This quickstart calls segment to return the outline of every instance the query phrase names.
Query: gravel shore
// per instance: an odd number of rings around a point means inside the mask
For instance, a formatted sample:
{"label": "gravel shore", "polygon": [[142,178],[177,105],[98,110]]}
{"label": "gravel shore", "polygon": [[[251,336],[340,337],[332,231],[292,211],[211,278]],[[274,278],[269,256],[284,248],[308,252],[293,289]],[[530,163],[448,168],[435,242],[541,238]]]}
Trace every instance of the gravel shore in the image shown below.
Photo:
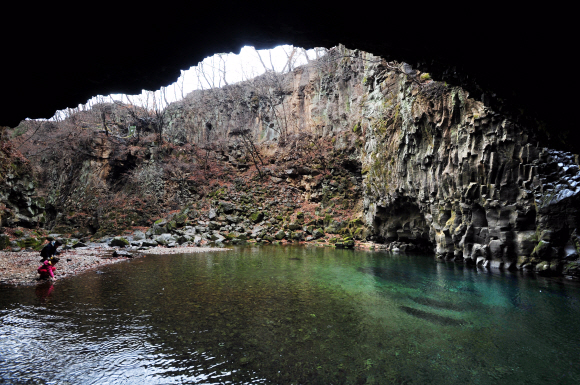
{"label": "gravel shore", "polygon": [[[60,260],[56,266],[55,279],[58,280],[106,265],[120,262],[131,258],[124,255],[114,257],[115,248],[104,246],[74,249],[64,251],[58,256]],[[37,270],[41,263],[40,253],[36,251],[8,252],[0,251],[0,285],[34,285],[43,281],[39,280]],[[184,247],[172,248],[157,247],[138,253],[133,254],[132,258],[137,258],[144,255],[158,255],[188,253],[198,253],[210,251],[229,250],[221,248],[193,247]]]}

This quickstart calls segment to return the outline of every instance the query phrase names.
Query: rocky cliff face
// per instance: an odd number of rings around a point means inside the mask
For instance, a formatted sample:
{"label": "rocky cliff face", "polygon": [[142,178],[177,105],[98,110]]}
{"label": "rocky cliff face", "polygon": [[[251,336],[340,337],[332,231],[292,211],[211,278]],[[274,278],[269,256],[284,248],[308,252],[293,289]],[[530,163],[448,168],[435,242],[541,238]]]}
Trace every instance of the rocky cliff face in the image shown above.
{"label": "rocky cliff face", "polygon": [[[404,64],[386,62],[370,54],[342,49],[334,49],[332,60],[299,69],[274,85],[264,87],[241,85],[235,95],[217,97],[211,114],[203,119],[203,124],[225,135],[241,126],[255,131],[261,140],[280,139],[285,134],[307,131],[331,141],[336,148],[353,148],[364,177],[364,215],[370,239],[380,242],[398,241],[430,245],[439,257],[498,267],[559,271],[575,267],[563,261],[577,260],[580,195],[580,175],[577,156],[544,148],[532,130],[518,125],[470,97],[466,91],[435,81]],[[184,108],[199,120],[199,110]]]}
{"label": "rocky cliff face", "polygon": [[580,176],[577,157],[542,147],[534,138],[534,133],[513,123],[473,99],[461,89],[449,89],[443,84],[427,80],[427,76],[410,71],[407,75],[387,70],[374,69],[369,73],[368,100],[362,108],[362,126],[366,128],[364,149],[361,153],[365,172],[365,218],[373,230],[373,237],[379,241],[408,240],[415,242],[431,242],[439,257],[499,267],[517,267],[561,271],[565,266],[558,261],[578,259],[576,232],[579,224],[580,190]]}
{"label": "rocky cliff face", "polygon": [[44,212],[45,206],[45,202],[44,198],[38,196],[33,179],[31,175],[16,175],[10,172],[6,177],[0,192],[0,202],[5,206],[1,218],[2,226],[14,227],[18,226],[27,227],[35,227],[44,224],[45,220],[45,216]]}
{"label": "rocky cliff face", "polygon": [[4,127],[0,127],[0,227],[5,226],[13,227],[17,226],[30,227],[38,226],[44,224],[45,220],[44,210],[45,208],[45,199],[37,194],[35,182],[29,163],[23,157],[17,149],[15,149],[9,141]]}

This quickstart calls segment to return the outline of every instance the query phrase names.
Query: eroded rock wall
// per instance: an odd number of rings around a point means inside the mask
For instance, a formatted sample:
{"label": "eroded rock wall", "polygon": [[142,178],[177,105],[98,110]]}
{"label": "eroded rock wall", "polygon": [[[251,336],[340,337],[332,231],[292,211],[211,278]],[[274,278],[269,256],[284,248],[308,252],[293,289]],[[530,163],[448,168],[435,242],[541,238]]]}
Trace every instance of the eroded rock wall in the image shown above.
{"label": "eroded rock wall", "polygon": [[430,80],[428,75],[417,73],[410,68],[406,74],[389,68],[367,68],[367,99],[362,108],[362,126],[365,133],[365,144],[361,154],[365,179],[365,218],[373,233],[372,238],[380,242],[398,240],[417,242],[431,242],[439,257],[497,266],[560,270],[564,267],[560,260],[578,258],[575,231],[578,227],[580,196],[578,160],[573,155],[544,148],[535,139],[533,132],[512,122],[491,110],[481,102],[470,99],[467,92]]}
{"label": "eroded rock wall", "polygon": [[[336,147],[349,149],[357,166],[362,168],[364,196],[363,212],[370,240],[386,243],[396,241],[418,244],[432,248],[440,258],[462,260],[497,267],[546,269],[560,271],[565,267],[563,261],[577,259],[580,194],[578,156],[545,148],[531,128],[520,125],[469,96],[468,92],[431,79],[430,74],[420,73],[404,63],[388,62],[370,54],[340,47],[332,50],[324,63],[312,63],[289,74],[276,82],[263,79],[252,84],[241,84],[236,91],[220,91],[202,103],[184,105],[180,117],[191,122],[198,118],[197,126],[221,130],[222,136],[241,127],[252,131],[257,139],[263,142],[280,139],[282,133],[308,132],[326,139]],[[214,105],[202,115],[198,108],[205,103]]]}

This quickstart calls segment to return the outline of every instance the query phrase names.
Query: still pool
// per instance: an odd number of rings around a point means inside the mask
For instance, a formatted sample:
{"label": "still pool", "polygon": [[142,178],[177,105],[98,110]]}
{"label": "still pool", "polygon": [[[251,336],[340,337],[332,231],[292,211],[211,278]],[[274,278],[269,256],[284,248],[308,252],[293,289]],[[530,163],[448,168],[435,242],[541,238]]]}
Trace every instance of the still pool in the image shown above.
{"label": "still pool", "polygon": [[267,246],[201,254],[151,256],[113,265],[47,286],[17,288],[0,286],[0,384],[223,384],[228,383],[319,384],[580,384],[580,285],[562,280],[480,270],[450,263],[436,262],[432,257],[395,255],[385,253],[317,248]]}

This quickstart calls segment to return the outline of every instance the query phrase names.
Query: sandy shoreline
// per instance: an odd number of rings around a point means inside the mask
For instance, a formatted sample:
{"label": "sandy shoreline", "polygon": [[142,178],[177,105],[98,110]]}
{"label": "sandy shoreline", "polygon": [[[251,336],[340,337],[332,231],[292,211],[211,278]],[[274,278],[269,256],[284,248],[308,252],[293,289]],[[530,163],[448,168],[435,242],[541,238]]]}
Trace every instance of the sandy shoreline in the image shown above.
{"label": "sandy shoreline", "polygon": [[[100,247],[66,250],[59,255],[60,261],[56,266],[56,281],[69,277],[103,266],[120,262],[131,258],[124,256],[113,257],[113,252],[117,249],[105,246]],[[13,286],[26,285],[34,285],[45,281],[38,280],[37,268],[40,266],[40,253],[37,251],[10,252],[0,251],[0,285],[9,285]],[[222,251],[230,249],[219,248],[199,247],[181,247],[175,248],[155,247],[140,253],[135,253],[132,258],[138,258],[145,255],[160,255],[186,253],[198,253],[212,251]]]}

